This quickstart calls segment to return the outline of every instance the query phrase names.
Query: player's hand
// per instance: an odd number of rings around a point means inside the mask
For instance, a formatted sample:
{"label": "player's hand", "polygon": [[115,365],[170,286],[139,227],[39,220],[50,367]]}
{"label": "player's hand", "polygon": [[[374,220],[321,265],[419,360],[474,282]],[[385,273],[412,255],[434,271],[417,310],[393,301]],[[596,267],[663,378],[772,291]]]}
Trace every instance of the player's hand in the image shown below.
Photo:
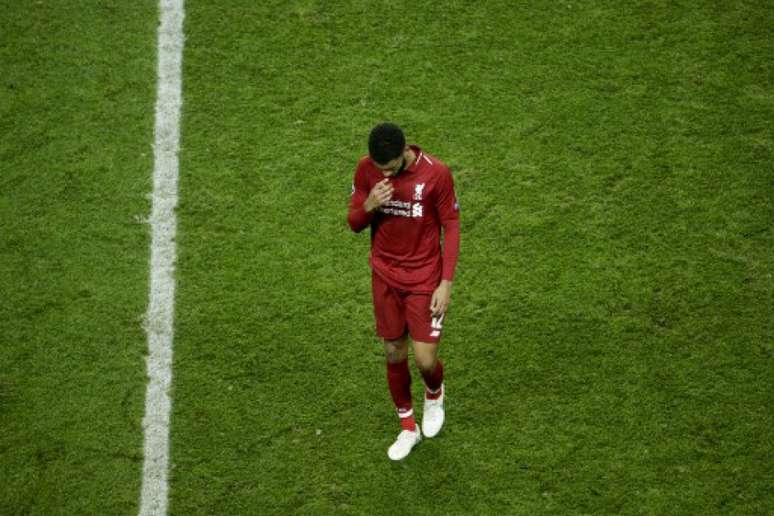
{"label": "player's hand", "polygon": [[450,300],[452,282],[446,280],[442,280],[439,286],[434,291],[431,299],[430,308],[433,316],[438,316],[444,314],[448,307]]}
{"label": "player's hand", "polygon": [[370,192],[364,204],[365,211],[370,213],[372,211],[380,207],[386,203],[391,199],[394,192],[394,186],[390,183],[389,178],[385,178],[374,186]]}

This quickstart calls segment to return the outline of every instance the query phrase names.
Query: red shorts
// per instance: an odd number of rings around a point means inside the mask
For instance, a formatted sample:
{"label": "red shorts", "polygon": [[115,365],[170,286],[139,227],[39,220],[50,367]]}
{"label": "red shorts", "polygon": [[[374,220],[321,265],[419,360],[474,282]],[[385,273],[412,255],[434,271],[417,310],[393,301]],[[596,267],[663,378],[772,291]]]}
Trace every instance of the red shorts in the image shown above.
{"label": "red shorts", "polygon": [[414,293],[398,290],[390,286],[376,273],[372,273],[372,290],[377,334],[382,338],[388,340],[397,340],[408,333],[413,341],[436,343],[440,341],[444,316],[433,317],[430,308],[432,293]]}

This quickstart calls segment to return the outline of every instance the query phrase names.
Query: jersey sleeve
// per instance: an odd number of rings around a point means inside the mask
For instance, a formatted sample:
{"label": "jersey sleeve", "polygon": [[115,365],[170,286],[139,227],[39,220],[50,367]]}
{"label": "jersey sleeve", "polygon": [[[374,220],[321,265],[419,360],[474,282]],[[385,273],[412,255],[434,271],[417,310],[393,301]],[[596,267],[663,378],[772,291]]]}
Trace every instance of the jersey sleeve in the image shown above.
{"label": "jersey sleeve", "polygon": [[373,217],[373,213],[367,213],[364,208],[364,204],[369,194],[369,191],[364,169],[359,165],[354,176],[348,214],[348,222],[350,227],[354,232],[358,233],[369,226]]}
{"label": "jersey sleeve", "polygon": [[436,208],[443,231],[442,279],[453,282],[454,275],[459,254],[460,242],[460,230],[459,207],[454,189],[453,179],[450,171],[447,167],[441,175],[438,185],[438,193],[436,199]]}

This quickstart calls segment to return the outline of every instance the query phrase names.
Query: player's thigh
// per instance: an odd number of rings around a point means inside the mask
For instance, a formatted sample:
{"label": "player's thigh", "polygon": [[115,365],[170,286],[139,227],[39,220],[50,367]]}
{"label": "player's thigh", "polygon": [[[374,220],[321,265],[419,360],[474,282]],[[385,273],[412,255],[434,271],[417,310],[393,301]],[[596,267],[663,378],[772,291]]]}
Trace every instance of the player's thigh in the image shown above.
{"label": "player's thigh", "polygon": [[397,341],[405,337],[407,325],[406,320],[406,316],[404,303],[399,294],[382,280],[377,274],[372,273],[372,289],[374,313],[376,322],[376,331],[379,336],[387,341]]}

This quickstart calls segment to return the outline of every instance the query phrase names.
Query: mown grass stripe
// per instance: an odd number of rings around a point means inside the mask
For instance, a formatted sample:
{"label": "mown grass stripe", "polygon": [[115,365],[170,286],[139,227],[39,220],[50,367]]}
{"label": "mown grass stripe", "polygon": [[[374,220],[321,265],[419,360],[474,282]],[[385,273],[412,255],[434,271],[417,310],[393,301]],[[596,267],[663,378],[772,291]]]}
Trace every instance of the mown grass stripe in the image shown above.
{"label": "mown grass stripe", "polygon": [[166,514],[168,501],[169,433],[171,402],[169,394],[172,378],[172,362],[175,284],[174,276],[176,256],[176,215],[179,164],[178,160],[180,111],[182,101],[181,86],[184,4],[182,0],[160,0],[160,24],[158,32],[158,79],[155,118],[154,168],[151,219],[150,295],[145,323],[148,342],[147,368],[149,380],[147,388],[143,423],[144,435],[144,459],[140,511],[141,516]]}

